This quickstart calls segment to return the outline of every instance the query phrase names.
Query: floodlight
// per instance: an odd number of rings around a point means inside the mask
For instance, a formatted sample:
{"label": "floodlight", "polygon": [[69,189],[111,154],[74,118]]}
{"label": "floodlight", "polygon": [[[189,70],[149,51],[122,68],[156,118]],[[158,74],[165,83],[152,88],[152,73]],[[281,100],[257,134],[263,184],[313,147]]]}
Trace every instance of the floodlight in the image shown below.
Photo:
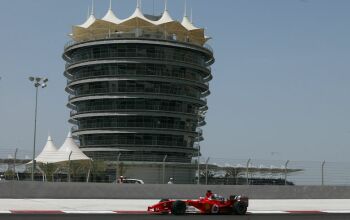
{"label": "floodlight", "polygon": [[39,77],[37,77],[35,78],[36,82],[40,82],[41,78]]}
{"label": "floodlight", "polygon": [[45,77],[43,80],[44,83],[47,83],[48,81],[47,77],[46,79]]}
{"label": "floodlight", "polygon": [[47,84],[44,83],[40,86],[43,88],[47,87]]}
{"label": "floodlight", "polygon": [[31,81],[34,81],[35,78],[33,77],[29,77],[30,82]]}

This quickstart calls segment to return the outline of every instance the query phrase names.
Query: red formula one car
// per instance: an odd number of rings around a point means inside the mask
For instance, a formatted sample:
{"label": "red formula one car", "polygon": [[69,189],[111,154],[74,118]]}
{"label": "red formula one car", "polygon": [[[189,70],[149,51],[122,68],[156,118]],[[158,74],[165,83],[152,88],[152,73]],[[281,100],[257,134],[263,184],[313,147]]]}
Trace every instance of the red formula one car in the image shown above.
{"label": "red formula one car", "polygon": [[207,191],[205,198],[202,197],[197,200],[179,200],[163,199],[158,203],[152,206],[148,207],[148,211],[161,214],[167,214],[182,215],[188,213],[191,208],[195,208],[196,211],[202,214],[233,214],[242,215],[246,214],[248,206],[248,198],[242,196],[232,195],[227,199],[212,193],[211,191]]}

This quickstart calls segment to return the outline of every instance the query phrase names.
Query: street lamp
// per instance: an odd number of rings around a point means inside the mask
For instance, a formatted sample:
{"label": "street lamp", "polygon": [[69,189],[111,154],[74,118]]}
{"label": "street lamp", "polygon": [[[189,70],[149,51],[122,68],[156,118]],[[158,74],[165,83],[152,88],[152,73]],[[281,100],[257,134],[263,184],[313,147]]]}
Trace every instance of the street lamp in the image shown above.
{"label": "street lamp", "polygon": [[35,156],[36,138],[36,133],[37,115],[37,109],[38,93],[38,89],[39,87],[43,88],[47,87],[48,78],[34,77],[29,77],[29,80],[34,83],[33,84],[36,90],[35,104],[35,108],[34,127],[34,137],[33,150],[32,165],[31,180],[34,181],[35,160]]}

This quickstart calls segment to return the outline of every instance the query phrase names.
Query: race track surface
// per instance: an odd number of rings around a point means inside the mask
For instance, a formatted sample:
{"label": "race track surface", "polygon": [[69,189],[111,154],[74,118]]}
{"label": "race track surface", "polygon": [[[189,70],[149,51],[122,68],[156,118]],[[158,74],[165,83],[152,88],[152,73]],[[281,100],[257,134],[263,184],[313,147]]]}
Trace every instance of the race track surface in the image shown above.
{"label": "race track surface", "polygon": [[98,215],[94,214],[84,215],[79,214],[49,215],[15,215],[1,214],[0,217],[1,220],[83,220],[81,219],[88,220],[169,220],[202,220],[206,219],[221,220],[282,220],[280,219],[287,220],[350,220],[350,214],[252,214],[244,216],[235,216],[231,215],[221,216],[196,215],[176,216],[166,215],[168,216],[160,215]]}

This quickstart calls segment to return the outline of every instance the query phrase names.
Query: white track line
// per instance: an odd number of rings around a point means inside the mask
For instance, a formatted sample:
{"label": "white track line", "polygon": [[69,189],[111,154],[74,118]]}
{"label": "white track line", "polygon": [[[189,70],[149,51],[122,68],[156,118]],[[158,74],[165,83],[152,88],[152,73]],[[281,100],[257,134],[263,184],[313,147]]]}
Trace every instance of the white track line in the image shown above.
{"label": "white track line", "polygon": [[13,212],[9,211],[0,211],[0,214],[11,214]]}
{"label": "white track line", "polygon": [[333,213],[331,214],[338,213],[350,213],[350,210],[328,210],[330,211],[325,210],[327,211],[323,211],[321,212],[328,213]]}
{"label": "white track line", "polygon": [[248,213],[255,214],[289,214],[289,212],[283,211],[248,211]]}
{"label": "white track line", "polygon": [[88,211],[84,210],[86,211],[69,210],[64,210],[63,212],[67,214],[115,214],[115,212],[113,211]]}

